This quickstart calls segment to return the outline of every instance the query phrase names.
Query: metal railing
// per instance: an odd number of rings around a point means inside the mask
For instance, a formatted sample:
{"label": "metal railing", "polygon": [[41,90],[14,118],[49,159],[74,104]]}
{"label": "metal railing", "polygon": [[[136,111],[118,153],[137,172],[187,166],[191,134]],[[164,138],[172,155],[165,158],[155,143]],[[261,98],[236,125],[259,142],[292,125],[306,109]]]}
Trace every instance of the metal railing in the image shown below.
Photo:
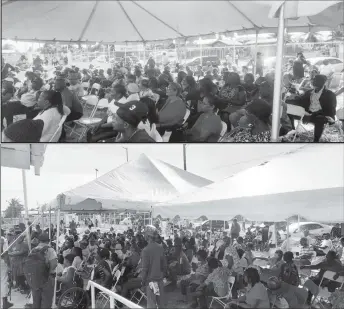
{"label": "metal railing", "polygon": [[110,290],[105,288],[91,280],[88,282],[87,291],[90,287],[91,289],[91,307],[92,309],[96,309],[96,305],[95,288],[99,289],[100,291],[109,296],[110,309],[114,309],[118,307],[114,305],[116,300],[117,301],[121,303],[127,307],[133,309],[139,309],[144,308],[136,304],[125,298]]}

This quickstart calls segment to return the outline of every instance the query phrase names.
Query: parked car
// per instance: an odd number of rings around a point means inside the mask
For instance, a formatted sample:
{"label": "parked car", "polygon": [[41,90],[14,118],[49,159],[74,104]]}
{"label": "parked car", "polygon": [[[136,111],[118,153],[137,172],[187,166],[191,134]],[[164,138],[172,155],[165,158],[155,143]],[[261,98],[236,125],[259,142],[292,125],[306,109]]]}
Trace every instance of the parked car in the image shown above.
{"label": "parked car", "polygon": [[344,64],[342,60],[338,58],[332,57],[316,57],[314,58],[308,58],[307,61],[308,61],[313,65],[317,66],[319,69],[321,65],[322,65],[324,60],[328,60],[329,62],[332,66],[335,72],[336,73],[340,73],[342,72],[344,68]]}
{"label": "parked car", "polygon": [[297,222],[290,225],[289,226],[289,232],[293,240],[294,239],[299,239],[304,236],[304,230],[308,230],[311,237],[318,237],[331,232],[332,227],[328,225],[320,223],[314,222],[300,222],[300,229]]}
{"label": "parked car", "polygon": [[201,227],[202,231],[207,231],[211,229],[211,228],[218,229],[218,230],[222,228],[223,230],[223,228],[228,231],[229,227],[228,221],[220,220],[207,220],[201,224]]}
{"label": "parked car", "polygon": [[[202,65],[207,65],[205,64],[209,61],[214,65],[215,65],[219,66],[221,63],[220,59],[218,56],[214,55],[215,56],[206,56],[202,57]],[[190,67],[201,65],[201,58],[199,57],[195,57],[197,58],[193,58],[189,63],[188,61],[187,66],[192,66]]]}

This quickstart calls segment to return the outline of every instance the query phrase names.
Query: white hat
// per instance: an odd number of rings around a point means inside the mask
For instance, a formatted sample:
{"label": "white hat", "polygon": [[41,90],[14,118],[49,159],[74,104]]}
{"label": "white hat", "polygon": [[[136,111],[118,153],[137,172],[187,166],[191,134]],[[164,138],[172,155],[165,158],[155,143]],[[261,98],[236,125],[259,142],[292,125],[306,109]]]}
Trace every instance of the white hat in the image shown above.
{"label": "white hat", "polygon": [[3,80],[14,83],[14,79],[9,77],[8,77]]}

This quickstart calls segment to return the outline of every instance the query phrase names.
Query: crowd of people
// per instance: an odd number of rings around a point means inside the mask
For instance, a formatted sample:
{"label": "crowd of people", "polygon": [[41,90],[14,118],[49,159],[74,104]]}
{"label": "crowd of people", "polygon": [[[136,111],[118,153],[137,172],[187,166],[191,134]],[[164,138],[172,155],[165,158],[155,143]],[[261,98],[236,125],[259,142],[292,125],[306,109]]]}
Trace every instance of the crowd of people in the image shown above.
{"label": "crowd of people", "polygon": [[[226,62],[221,65],[209,62],[196,68],[185,67],[178,64],[172,69],[168,64],[163,67],[157,65],[151,56],[143,68],[140,63],[130,66],[124,62],[118,63],[106,71],[91,68],[82,70],[74,66],[57,66],[53,77],[49,78],[43,68],[43,60],[35,59],[33,71],[27,71],[25,81],[19,81],[16,77],[17,68],[13,68],[3,61],[2,66],[3,77],[2,100],[2,120],[6,120],[6,125],[2,122],[3,140],[18,142],[49,142],[57,129],[61,119],[65,114],[67,124],[86,116],[84,105],[91,95],[98,101],[105,98],[107,104],[98,121],[89,126],[86,136],[88,142],[191,142],[266,142],[270,141],[275,71],[264,72],[263,59],[259,52],[255,68],[256,76],[249,72],[250,63],[239,71],[236,66]],[[336,94],[328,88],[334,72],[330,64],[326,62],[320,67],[311,66],[306,60],[302,53],[298,53],[297,58],[287,63],[284,70],[281,106],[280,137],[295,129],[293,116],[287,114],[287,103],[302,106],[309,113],[303,120],[314,124],[314,142],[319,142],[326,124],[333,124],[336,118],[337,96],[343,91],[342,85]],[[13,123],[14,116],[25,114],[27,118]],[[65,141],[65,129],[59,133],[61,142]]]}
{"label": "crowd of people", "polygon": [[[14,305],[8,301],[8,287],[12,287],[24,294],[32,293],[32,304],[27,304],[27,308],[44,309],[51,308],[53,300],[55,277],[58,281],[56,299],[57,303],[64,292],[72,288],[86,289],[85,282],[90,279],[128,299],[135,300],[135,294],[145,295],[148,308],[166,308],[171,303],[170,292],[180,291],[180,298],[172,307],[180,305],[196,308],[209,308],[212,297],[222,297],[228,308],[270,308],[281,296],[286,300],[290,308],[300,308],[305,304],[310,305],[313,301],[313,290],[308,286],[323,284],[332,294],[330,301],[335,309],[343,307],[343,297],[344,291],[335,280],[344,274],[344,238],[338,225],[322,239],[310,237],[309,232],[305,231],[299,242],[299,251],[295,256],[291,249],[292,243],[286,246],[286,241],[277,237],[275,224],[265,223],[260,226],[251,225],[246,228],[234,220],[230,230],[214,229],[208,231],[179,226],[169,223],[164,232],[160,220],[155,220],[153,225],[139,226],[136,232],[130,228],[120,234],[112,227],[106,232],[101,232],[100,228],[93,227],[80,230],[74,222],[67,230],[61,223],[60,236],[56,239],[57,228],[53,227],[42,230],[39,224],[34,229],[30,228],[31,235],[30,252],[23,224],[7,231],[1,230],[1,277],[3,308],[9,309]],[[327,269],[334,273],[333,281],[321,279]],[[101,302],[105,297],[96,290],[96,302]],[[311,270],[319,270],[316,276],[311,276]],[[261,260],[266,266],[258,266]]]}

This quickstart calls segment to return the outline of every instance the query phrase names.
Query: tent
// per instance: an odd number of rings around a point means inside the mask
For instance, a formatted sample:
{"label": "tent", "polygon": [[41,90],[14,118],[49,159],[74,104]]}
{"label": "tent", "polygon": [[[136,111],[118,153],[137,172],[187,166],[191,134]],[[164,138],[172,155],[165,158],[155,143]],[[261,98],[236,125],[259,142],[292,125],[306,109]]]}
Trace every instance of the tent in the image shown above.
{"label": "tent", "polygon": [[248,169],[222,181],[210,185],[188,194],[179,197],[166,203],[161,203],[154,207],[154,213],[171,218],[177,213],[183,218],[194,218],[204,215],[211,219],[232,218],[239,214],[250,220],[262,220],[274,222],[281,221],[293,215],[300,215],[314,221],[344,222],[344,166],[343,162],[344,152],[344,145],[337,144],[333,145],[308,145],[284,155],[275,158],[258,166]]}
{"label": "tent", "polygon": [[[211,181],[175,167],[159,160],[154,159],[142,154],[138,159],[128,162],[88,183],[71,190],[63,193],[65,197],[64,205],[61,210],[71,211],[90,210],[108,210],[123,209],[150,210],[152,205],[160,202],[164,202],[180,194],[189,192],[212,183]],[[52,207],[57,206],[57,200],[54,199]]]}
{"label": "tent", "polygon": [[[120,42],[143,42],[195,38],[211,34],[237,32],[244,31],[248,33],[276,32],[278,19],[269,18],[280,6],[273,7],[274,11],[271,14],[271,7],[274,2],[280,5],[281,1],[250,1],[249,6],[247,1],[204,1],[200,2],[190,1],[52,1],[8,1],[2,5],[2,38],[31,41],[57,41],[66,43],[81,42],[112,44]],[[336,22],[341,23],[342,19],[338,20],[338,12],[329,24],[318,18],[315,25],[307,16],[288,20],[287,25],[288,29],[295,32],[312,30],[317,31],[329,29]],[[310,3],[317,1],[289,1]],[[328,1],[332,3],[339,1]]]}

